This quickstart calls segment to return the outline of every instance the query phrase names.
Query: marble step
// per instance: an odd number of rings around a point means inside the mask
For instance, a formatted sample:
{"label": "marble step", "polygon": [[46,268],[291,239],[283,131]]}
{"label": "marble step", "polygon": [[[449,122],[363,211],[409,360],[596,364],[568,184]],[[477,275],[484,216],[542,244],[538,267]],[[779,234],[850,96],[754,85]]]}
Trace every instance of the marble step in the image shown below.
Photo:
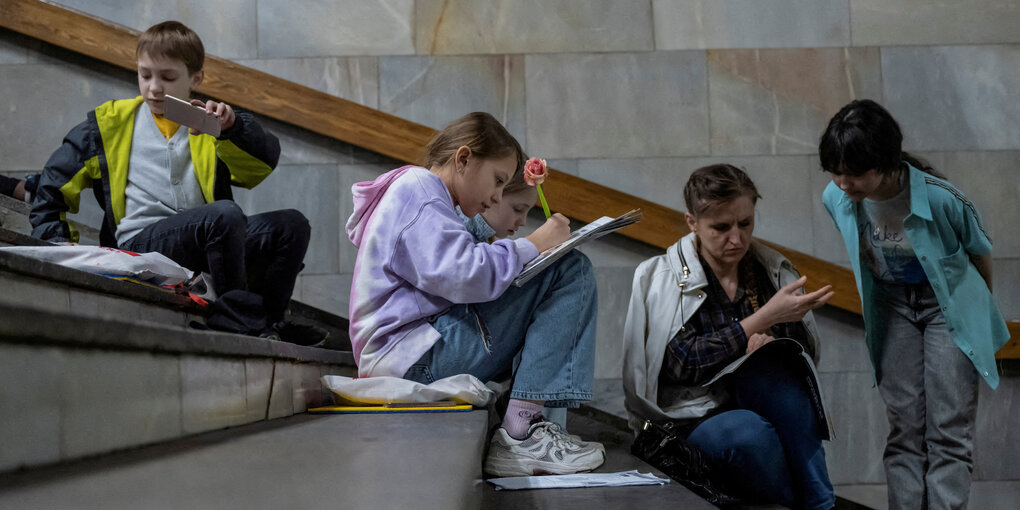
{"label": "marble step", "polygon": [[354,375],[356,371],[351,353],[213,331],[204,331],[103,314],[85,315],[0,303],[0,428],[0,472],[55,463],[171,440],[202,432],[294,415],[310,407],[332,403],[332,398],[319,379],[324,375]]}
{"label": "marble step", "polygon": [[266,509],[275,508],[312,509],[360,508],[479,509],[482,496],[480,477],[487,418],[485,410],[457,413],[366,415],[300,415],[191,437],[132,451],[114,454],[68,465],[33,470],[0,477],[0,508],[37,509],[199,509]]}

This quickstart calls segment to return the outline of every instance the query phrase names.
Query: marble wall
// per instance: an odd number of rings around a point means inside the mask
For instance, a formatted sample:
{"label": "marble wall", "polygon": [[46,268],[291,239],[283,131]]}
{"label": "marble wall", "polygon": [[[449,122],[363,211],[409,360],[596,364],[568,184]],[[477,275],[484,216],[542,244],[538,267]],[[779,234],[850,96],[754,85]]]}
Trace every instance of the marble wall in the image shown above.
{"label": "marble wall", "polygon": [[[210,53],[373,108],[438,128],[469,110],[485,110],[500,118],[531,154],[548,158],[556,169],[683,211],[681,187],[694,168],[723,160],[746,168],[761,190],[756,231],[757,236],[846,266],[847,254],[819,200],[829,177],[817,169],[816,142],[829,117],[851,98],[872,98],[884,103],[903,125],[906,147],[927,157],[976,203],[994,240],[995,293],[1006,317],[1020,320],[1020,232],[1013,223],[1019,218],[1020,102],[1020,3],[1016,0],[712,0],[314,0],[298,3],[283,0],[159,1],[58,0],[61,4],[140,30],[165,19],[179,19],[199,31]],[[345,316],[355,251],[341,230],[350,212],[349,187],[399,164],[365,150],[267,119],[264,124],[281,138],[283,153],[278,170],[254,191],[237,191],[237,201],[250,213],[289,206],[303,211],[312,221],[314,235],[295,297]],[[136,95],[134,75],[0,29],[0,172],[15,176],[39,170],[66,131],[102,100]],[[829,346],[821,371],[842,432],[828,454],[835,478],[843,483],[880,481],[884,412],[862,350],[859,318],[834,310],[820,315]],[[600,292],[598,378],[619,378],[620,336],[633,267],[659,251],[615,235],[583,248],[596,264]],[[979,479],[1017,479],[1015,428],[1017,379],[1007,378],[998,393],[983,388],[976,474]],[[100,212],[86,197],[79,218],[96,223]]]}

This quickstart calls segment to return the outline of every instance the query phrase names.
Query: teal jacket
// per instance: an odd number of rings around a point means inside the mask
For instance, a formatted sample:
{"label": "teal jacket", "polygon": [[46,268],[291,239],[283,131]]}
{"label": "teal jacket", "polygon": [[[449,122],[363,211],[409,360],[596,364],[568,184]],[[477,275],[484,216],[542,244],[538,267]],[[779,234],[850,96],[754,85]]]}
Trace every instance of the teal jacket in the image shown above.
{"label": "teal jacket", "polygon": [[[952,184],[911,167],[909,171],[910,213],[904,220],[905,232],[933,289],[955,343],[970,359],[979,373],[992,389],[996,388],[999,381],[994,355],[1009,339],[1008,329],[985,282],[969,258],[969,254],[982,255],[991,252],[992,244],[982,226],[979,215],[972,203]],[[823,193],[823,203],[843,237],[862,300],[867,342],[873,365],[878,368],[883,339],[876,328],[875,281],[870,270],[863,266],[859,247],[858,226],[859,206],[831,181]]]}

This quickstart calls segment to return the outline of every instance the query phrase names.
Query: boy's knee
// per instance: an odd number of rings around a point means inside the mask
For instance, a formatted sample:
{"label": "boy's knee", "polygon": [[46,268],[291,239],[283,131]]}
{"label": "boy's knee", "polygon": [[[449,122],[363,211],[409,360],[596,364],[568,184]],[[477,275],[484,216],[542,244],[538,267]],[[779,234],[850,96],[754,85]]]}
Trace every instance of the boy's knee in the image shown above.
{"label": "boy's knee", "polygon": [[294,209],[279,210],[275,212],[275,219],[279,227],[293,237],[300,239],[310,239],[311,228],[310,223],[305,215],[299,211]]}
{"label": "boy's knee", "polygon": [[207,212],[206,216],[213,224],[222,229],[227,230],[232,230],[239,229],[243,231],[247,223],[247,218],[243,211],[235,202],[228,200],[219,200],[204,206]]}
{"label": "boy's knee", "polygon": [[235,220],[245,216],[241,208],[236,202],[229,200],[218,200],[204,206],[214,215],[230,220]]}
{"label": "boy's knee", "polygon": [[277,211],[282,222],[288,225],[295,230],[299,230],[310,231],[310,224],[306,216],[296,209],[287,209],[283,210]]}

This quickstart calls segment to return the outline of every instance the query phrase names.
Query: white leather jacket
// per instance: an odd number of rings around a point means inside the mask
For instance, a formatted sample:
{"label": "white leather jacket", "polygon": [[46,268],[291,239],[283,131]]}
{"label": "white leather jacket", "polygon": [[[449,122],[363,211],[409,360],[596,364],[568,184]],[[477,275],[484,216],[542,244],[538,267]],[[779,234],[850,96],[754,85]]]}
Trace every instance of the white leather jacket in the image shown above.
{"label": "white leather jacket", "polygon": [[[678,419],[700,418],[729,399],[729,394],[718,385],[670,388],[668,403],[659,401],[659,377],[667,344],[693,316],[707,297],[707,280],[694,245],[695,237],[692,232],[670,246],[665,255],[656,256],[641,263],[635,271],[630,302],[624,329],[624,353],[623,382],[630,427],[637,434],[646,419],[656,422]],[[791,262],[778,252],[756,241],[752,241],[750,250],[768,271],[771,282],[778,289],[797,280],[800,276]],[[819,351],[817,329],[811,312],[802,319],[817,363]]]}

